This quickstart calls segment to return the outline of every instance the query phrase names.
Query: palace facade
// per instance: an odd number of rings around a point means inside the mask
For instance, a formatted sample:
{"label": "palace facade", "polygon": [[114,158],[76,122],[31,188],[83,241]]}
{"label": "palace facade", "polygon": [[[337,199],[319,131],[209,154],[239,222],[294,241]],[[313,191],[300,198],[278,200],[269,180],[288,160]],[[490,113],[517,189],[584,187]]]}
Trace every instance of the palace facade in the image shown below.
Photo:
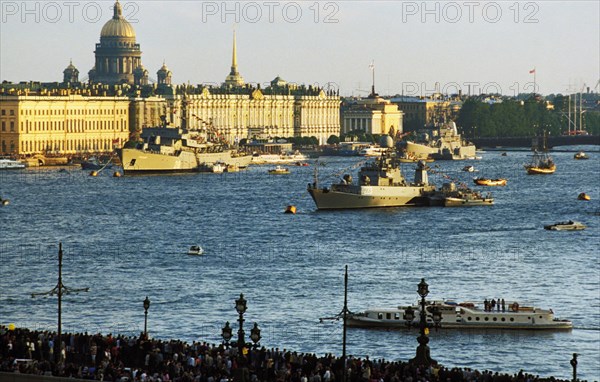
{"label": "palace facade", "polygon": [[84,152],[112,152],[115,145],[126,142],[129,137],[129,100],[125,97],[85,97],[81,95],[16,95],[12,96],[1,96],[0,120],[0,154],[13,154],[24,155],[37,153],[60,154],[72,154]]}
{"label": "palace facade", "polygon": [[341,114],[342,124],[341,134],[347,134],[354,131],[361,131],[367,134],[388,134],[391,132],[395,135],[403,132],[403,113],[397,108],[399,107],[388,100],[379,97],[374,91],[369,97],[356,100],[351,99],[344,101]]}
{"label": "palace facade", "polygon": [[172,71],[164,64],[157,72],[157,83],[151,83],[147,70],[142,63],[142,54],[133,27],[123,16],[119,0],[115,3],[113,17],[102,27],[100,41],[95,50],[95,66],[88,72],[89,82],[80,82],[78,69],[71,63],[63,72],[63,83],[26,83],[14,84],[5,82],[0,85],[0,155],[64,154],[82,154],[92,152],[110,152],[131,138],[138,138],[143,128],[160,124],[160,116],[166,115],[172,127],[203,128],[209,125],[231,144],[243,139],[262,138],[315,137],[324,145],[330,135],[340,135],[340,101],[339,92],[316,87],[290,84],[277,76],[268,87],[246,84],[238,69],[236,38],[234,31],[231,71],[221,86],[172,85]]}

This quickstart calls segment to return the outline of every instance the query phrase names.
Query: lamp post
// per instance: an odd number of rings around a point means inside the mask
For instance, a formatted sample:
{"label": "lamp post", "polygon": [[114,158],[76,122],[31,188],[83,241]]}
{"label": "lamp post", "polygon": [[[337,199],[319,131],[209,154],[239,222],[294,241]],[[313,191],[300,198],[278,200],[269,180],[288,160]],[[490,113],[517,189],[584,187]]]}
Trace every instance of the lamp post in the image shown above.
{"label": "lamp post", "polygon": [[150,306],[150,301],[147,295],[143,302],[144,312],[145,317],[144,322],[144,336],[147,340],[147,322],[148,310]]}
{"label": "lamp post", "polygon": [[62,243],[59,243],[58,260],[59,260],[58,267],[58,281],[56,286],[50,291],[38,293],[32,293],[31,296],[33,298],[37,296],[48,295],[52,296],[56,294],[58,297],[58,314],[57,337],[57,342],[55,345],[57,349],[55,352],[58,362],[56,363],[62,363],[61,353],[62,347],[62,296],[67,295],[71,293],[88,292],[90,288],[81,288],[77,289],[73,288],[69,288],[64,285],[62,281],[62,262],[63,258]]}
{"label": "lamp post", "polygon": [[[417,292],[421,298],[420,317],[419,327],[420,329],[420,335],[417,339],[419,345],[416,350],[416,356],[410,360],[410,363],[417,366],[422,366],[429,367],[438,363],[430,357],[430,350],[427,345],[429,341],[428,335],[429,331],[426,320],[425,297],[429,294],[428,285],[423,277],[419,283]],[[441,321],[441,314],[439,318]]]}
{"label": "lamp post", "polygon": [[576,382],[577,380],[577,362],[578,364],[577,357],[577,353],[573,353],[573,357],[570,362],[571,365],[573,369],[573,377],[572,382]]}
{"label": "lamp post", "polygon": [[[243,329],[244,318],[243,316],[247,309],[247,302],[241,293],[239,299],[235,300],[235,308],[239,315],[238,320],[239,325],[238,332],[237,349],[238,347],[238,368],[234,373],[233,378],[234,382],[245,382],[249,381],[249,373],[246,364],[246,360],[243,348],[252,346],[257,347],[261,337],[261,331],[256,322],[250,332],[250,338],[253,343],[246,343],[244,337],[245,333]],[[233,336],[233,331],[228,321],[222,329],[221,335],[226,346],[229,346],[229,343]]]}
{"label": "lamp post", "polygon": [[247,302],[241,293],[239,299],[235,300],[235,308],[239,315],[238,320],[239,325],[238,332],[238,339],[237,343],[238,349],[238,354],[241,358],[243,355],[243,351],[245,343],[243,326],[244,320],[243,316],[247,309]]}

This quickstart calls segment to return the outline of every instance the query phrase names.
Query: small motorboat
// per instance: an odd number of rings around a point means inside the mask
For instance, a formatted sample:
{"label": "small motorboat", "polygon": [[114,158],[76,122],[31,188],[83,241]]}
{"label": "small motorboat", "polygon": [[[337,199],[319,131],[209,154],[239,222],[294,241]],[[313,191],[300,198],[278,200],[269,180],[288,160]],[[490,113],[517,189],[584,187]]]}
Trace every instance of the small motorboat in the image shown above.
{"label": "small motorboat", "polygon": [[309,166],[309,164],[305,162],[299,162],[301,161],[297,162],[296,161],[296,166],[299,166],[304,167]]}
{"label": "small motorboat", "polygon": [[268,173],[271,174],[278,175],[285,174],[289,174],[290,172],[290,170],[284,167],[278,166],[274,167],[276,168],[270,169],[269,168]]}
{"label": "small motorboat", "polygon": [[498,178],[494,179],[478,177],[473,179],[475,184],[477,185],[484,186],[505,186],[507,183],[507,179],[503,178]]}
{"label": "small motorboat", "polygon": [[196,255],[196,256],[205,254],[202,247],[197,245],[192,245],[188,251],[188,255]]}
{"label": "small motorboat", "polygon": [[216,163],[212,165],[211,170],[212,173],[217,173],[219,174],[224,172],[225,170],[225,166],[220,163]]}
{"label": "small motorboat", "polygon": [[508,155],[507,152],[504,152],[500,155],[503,156],[507,156]]}
{"label": "small motorboat", "polygon": [[579,160],[585,160],[589,159],[589,156],[585,153],[581,151],[574,155],[574,159]]}
{"label": "small motorboat", "polygon": [[566,231],[583,230],[587,228],[583,223],[570,220],[569,221],[556,223],[556,224],[549,225],[545,225],[543,229],[549,230],[562,231]]}
{"label": "small motorboat", "polygon": [[469,172],[474,172],[476,171],[474,166],[470,165],[471,166],[467,166],[463,167],[462,171]]}
{"label": "small motorboat", "polygon": [[577,198],[579,200],[590,201],[591,199],[589,195],[585,193],[583,193],[583,192],[579,194]]}

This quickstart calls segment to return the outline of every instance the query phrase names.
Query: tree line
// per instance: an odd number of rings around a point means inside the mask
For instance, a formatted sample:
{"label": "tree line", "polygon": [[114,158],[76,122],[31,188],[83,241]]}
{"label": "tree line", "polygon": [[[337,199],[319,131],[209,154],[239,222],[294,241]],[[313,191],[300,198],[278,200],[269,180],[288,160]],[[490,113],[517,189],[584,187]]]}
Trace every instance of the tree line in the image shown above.
{"label": "tree line", "polygon": [[[535,99],[533,97],[527,100],[506,99],[501,102],[491,104],[482,102],[474,98],[467,99],[462,106],[456,122],[461,129],[464,136],[471,138],[480,137],[528,137],[537,135],[541,130],[545,130],[551,135],[561,135],[568,131],[569,122],[568,103],[566,97],[559,95],[554,98],[553,107],[549,107],[548,103],[544,100],[539,98]],[[600,133],[600,112],[589,110],[584,111],[582,115],[583,128],[577,127],[578,130],[586,130],[589,134],[596,135]],[[572,112],[571,119],[580,118]],[[575,126],[571,124],[571,131]]]}

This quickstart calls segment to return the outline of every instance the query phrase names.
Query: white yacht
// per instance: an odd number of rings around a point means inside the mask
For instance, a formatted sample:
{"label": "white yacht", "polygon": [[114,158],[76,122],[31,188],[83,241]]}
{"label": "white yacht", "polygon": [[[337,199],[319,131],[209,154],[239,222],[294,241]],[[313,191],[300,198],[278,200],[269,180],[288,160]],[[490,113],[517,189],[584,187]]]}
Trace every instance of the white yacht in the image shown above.
{"label": "white yacht", "polygon": [[7,169],[22,169],[26,167],[27,166],[23,163],[19,161],[5,158],[0,158],[0,170]]}
{"label": "white yacht", "polygon": [[[539,330],[546,329],[572,329],[573,325],[571,321],[555,318],[552,310],[529,306],[522,306],[517,302],[513,301],[504,303],[504,310],[499,303],[491,309],[485,309],[472,302],[457,303],[453,301],[427,301],[425,310],[428,324],[433,324],[433,311],[437,308],[441,314],[440,328],[451,328],[464,329],[468,328],[495,329]],[[370,327],[399,328],[419,325],[420,317],[420,306],[416,304],[411,306],[400,306],[392,308],[371,308],[359,313],[351,313],[347,319],[347,325],[354,327]],[[408,320],[412,315],[412,320]]]}

